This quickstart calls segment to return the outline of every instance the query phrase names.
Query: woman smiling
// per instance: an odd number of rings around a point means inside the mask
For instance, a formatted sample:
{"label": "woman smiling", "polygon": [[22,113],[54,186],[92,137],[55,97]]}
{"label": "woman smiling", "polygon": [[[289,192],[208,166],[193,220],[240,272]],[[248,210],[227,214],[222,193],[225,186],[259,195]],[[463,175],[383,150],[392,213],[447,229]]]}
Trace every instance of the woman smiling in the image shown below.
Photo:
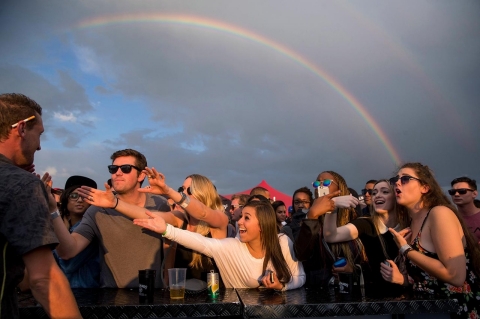
{"label": "woman smiling", "polygon": [[[288,290],[301,287],[305,281],[305,275],[302,264],[296,260],[293,250],[293,245],[289,238],[283,234],[277,235],[276,222],[276,216],[271,205],[260,201],[253,201],[246,204],[242,211],[242,216],[238,222],[239,230],[239,237],[221,239],[207,238],[195,233],[176,228],[166,223],[160,215],[147,212],[149,219],[135,219],[133,223],[161,234],[166,238],[213,258],[219,270],[226,288],[255,288],[261,285],[267,288],[279,290]],[[273,280],[271,280],[270,272],[272,272]]]}

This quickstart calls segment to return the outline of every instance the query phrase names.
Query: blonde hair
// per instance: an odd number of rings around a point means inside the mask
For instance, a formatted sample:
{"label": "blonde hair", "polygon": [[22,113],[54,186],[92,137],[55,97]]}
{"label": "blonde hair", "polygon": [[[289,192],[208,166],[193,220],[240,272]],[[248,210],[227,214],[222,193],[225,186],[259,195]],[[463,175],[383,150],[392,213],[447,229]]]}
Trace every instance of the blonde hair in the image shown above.
{"label": "blonde hair", "polygon": [[[190,190],[193,196],[199,201],[209,208],[220,211],[224,212],[224,207],[215,187],[211,181],[207,177],[197,174],[193,174],[186,177],[186,179],[191,178]],[[193,268],[202,268],[202,254],[194,251],[192,253],[193,257],[191,262],[190,262],[189,266]],[[210,233],[210,228],[208,224],[203,221],[199,221],[196,229],[196,233],[206,236]],[[210,257],[209,259],[209,263],[212,264]]]}

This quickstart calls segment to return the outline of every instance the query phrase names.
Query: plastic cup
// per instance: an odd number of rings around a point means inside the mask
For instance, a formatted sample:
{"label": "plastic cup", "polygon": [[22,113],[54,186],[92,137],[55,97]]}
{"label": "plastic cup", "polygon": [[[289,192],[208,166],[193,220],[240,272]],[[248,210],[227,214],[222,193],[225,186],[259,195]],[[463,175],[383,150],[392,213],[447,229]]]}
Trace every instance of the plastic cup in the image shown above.
{"label": "plastic cup", "polygon": [[173,299],[183,299],[185,294],[186,272],[187,268],[170,268],[172,269],[168,269],[169,279],[170,298]]}

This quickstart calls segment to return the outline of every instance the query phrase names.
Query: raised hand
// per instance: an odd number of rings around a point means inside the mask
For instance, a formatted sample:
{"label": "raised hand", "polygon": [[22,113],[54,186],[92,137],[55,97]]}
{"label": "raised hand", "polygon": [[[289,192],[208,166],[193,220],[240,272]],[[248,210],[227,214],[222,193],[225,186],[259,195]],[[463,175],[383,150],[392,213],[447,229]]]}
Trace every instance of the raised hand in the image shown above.
{"label": "raised hand", "polygon": [[161,173],[156,171],[156,170],[153,166],[150,170],[147,166],[143,172],[147,175],[148,179],[150,185],[145,187],[138,190],[139,192],[148,193],[158,194],[160,195],[167,194],[169,190],[169,186],[166,184],[165,180],[165,176]]}
{"label": "raised hand", "polygon": [[117,200],[110,186],[105,182],[105,191],[100,190],[86,186],[82,186],[76,190],[85,202],[92,205],[99,206],[97,207],[111,208],[115,207],[117,203]]}
{"label": "raised hand", "polygon": [[52,187],[53,183],[51,175],[47,172],[40,178],[40,174],[36,174],[37,177],[41,179],[41,180],[44,184],[48,195],[48,200],[49,212],[51,213],[57,210],[58,209],[57,204],[57,203],[53,194],[52,193]]}
{"label": "raised hand", "polygon": [[307,218],[310,219],[316,219],[321,216],[328,212],[333,211],[335,208],[335,203],[333,199],[332,198],[339,195],[341,191],[337,191],[318,198],[314,200],[313,204],[309,210],[307,214]]}
{"label": "raised hand", "polygon": [[167,225],[164,219],[157,214],[154,214],[148,211],[145,211],[145,215],[146,214],[151,218],[145,219],[134,219],[133,222],[134,224],[161,234],[166,230]]}
{"label": "raised hand", "polygon": [[336,209],[337,208],[352,208],[356,207],[359,203],[358,199],[355,197],[351,195],[347,195],[343,196],[339,196],[331,199],[334,201]]}
{"label": "raised hand", "polygon": [[411,235],[411,229],[408,227],[406,227],[406,228],[398,232],[396,232],[393,228],[389,228],[390,233],[391,232],[398,247],[399,248],[408,243],[409,241],[410,243]]}

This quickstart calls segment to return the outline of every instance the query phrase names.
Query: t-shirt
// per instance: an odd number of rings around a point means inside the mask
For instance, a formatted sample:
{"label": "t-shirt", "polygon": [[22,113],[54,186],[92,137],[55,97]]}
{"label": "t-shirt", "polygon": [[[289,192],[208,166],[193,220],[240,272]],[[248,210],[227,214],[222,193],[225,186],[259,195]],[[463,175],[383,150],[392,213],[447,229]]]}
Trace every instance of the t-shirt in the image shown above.
{"label": "t-shirt", "polygon": [[476,238],[478,243],[480,243],[480,210],[479,212],[473,215],[465,216],[467,215],[461,215],[463,218],[465,223],[469,230],[473,233]]}
{"label": "t-shirt", "polygon": [[[133,224],[132,220],[113,209],[99,207],[92,205],[86,211],[79,226],[74,231],[90,241],[96,238],[99,244],[100,256],[100,286],[106,288],[138,288],[138,271],[146,269],[156,269],[156,280],[155,287],[162,288],[162,278],[160,269],[163,256],[163,248],[162,238],[160,234],[142,228]],[[167,200],[161,196],[146,194],[145,208],[151,211],[170,211]]]}
{"label": "t-shirt", "polygon": [[[263,266],[264,258],[257,259],[251,255],[245,243],[243,243],[237,238],[231,238],[217,239],[204,237],[200,234],[176,228],[168,224],[165,237],[214,259],[222,278],[226,288],[256,288],[260,285],[258,281],[264,275],[263,270]],[[305,273],[301,262],[296,259],[291,240],[283,234],[279,234],[279,240],[283,255],[292,275],[290,282],[285,284],[285,289],[288,290],[301,287],[305,282]],[[267,269],[274,271],[273,265],[269,262]]]}
{"label": "t-shirt", "polygon": [[2,252],[0,256],[0,280],[3,286],[4,271],[3,266],[5,262],[6,272],[2,302],[1,318],[15,318],[19,317],[15,288],[23,278],[24,270],[23,255],[37,248],[48,245],[52,249],[59,243],[54,233],[48,206],[48,195],[42,181],[34,175],[16,166],[0,153],[0,248]]}
{"label": "t-shirt", "polygon": [[366,293],[370,295],[380,294],[392,296],[401,294],[403,290],[402,286],[385,281],[381,275],[380,270],[380,264],[387,259],[394,260],[398,255],[399,250],[394,240],[393,236],[388,230],[386,226],[382,223],[379,229],[385,245],[385,249],[387,256],[385,256],[381,243],[373,222],[372,218],[359,218],[349,222],[357,228],[359,237],[363,244],[368,260],[366,264],[362,265],[362,270],[364,274]]}

